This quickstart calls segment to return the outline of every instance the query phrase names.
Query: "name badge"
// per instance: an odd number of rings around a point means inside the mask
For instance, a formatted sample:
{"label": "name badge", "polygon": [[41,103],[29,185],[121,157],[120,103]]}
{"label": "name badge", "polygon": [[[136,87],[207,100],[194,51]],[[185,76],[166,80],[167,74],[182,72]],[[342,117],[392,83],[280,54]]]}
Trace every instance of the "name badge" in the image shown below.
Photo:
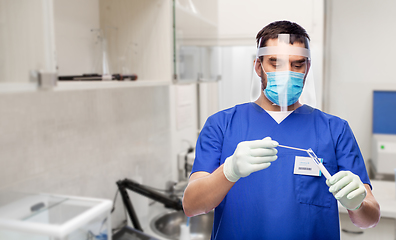
{"label": "name badge", "polygon": [[[321,172],[317,166],[314,162],[310,157],[306,157],[296,156],[295,159],[294,170],[294,174],[304,175],[315,176],[321,176]],[[323,159],[320,158],[320,161],[323,162]]]}

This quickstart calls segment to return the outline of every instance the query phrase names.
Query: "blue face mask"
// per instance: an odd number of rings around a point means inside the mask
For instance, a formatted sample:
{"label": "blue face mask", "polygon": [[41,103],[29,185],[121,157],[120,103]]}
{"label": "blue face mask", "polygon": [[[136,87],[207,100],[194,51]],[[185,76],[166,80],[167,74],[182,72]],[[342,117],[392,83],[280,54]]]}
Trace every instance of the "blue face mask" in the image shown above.
{"label": "blue face mask", "polygon": [[[287,102],[287,106],[289,106],[297,102],[297,101],[301,95],[303,87],[304,79],[305,74],[291,71],[283,71],[279,72],[270,72],[266,73],[267,75],[267,85],[265,90],[264,88],[264,93],[267,98],[272,102],[279,106],[285,106],[284,102],[288,101]],[[285,96],[287,93],[287,97]]]}

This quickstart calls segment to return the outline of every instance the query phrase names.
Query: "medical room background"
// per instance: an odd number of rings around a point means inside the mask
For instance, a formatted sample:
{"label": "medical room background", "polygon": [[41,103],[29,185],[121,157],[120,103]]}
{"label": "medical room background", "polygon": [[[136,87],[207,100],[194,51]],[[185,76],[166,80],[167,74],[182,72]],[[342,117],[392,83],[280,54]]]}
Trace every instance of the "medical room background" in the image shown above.
{"label": "medical room background", "polygon": [[[117,193],[117,181],[127,178],[156,189],[166,189],[186,180],[186,156],[194,149],[198,134],[207,117],[218,111],[250,100],[250,83],[254,57],[256,53],[255,36],[262,27],[273,21],[286,19],[301,24],[310,35],[317,108],[345,119],[349,122],[361,149],[368,170],[378,189],[383,189],[381,182],[391,183],[391,192],[378,192],[378,197],[383,197],[395,205],[383,212],[384,225],[371,230],[387,239],[395,239],[396,225],[396,204],[394,174],[396,167],[396,82],[392,65],[396,50],[393,40],[396,36],[394,29],[396,2],[389,0],[280,0],[76,0],[0,0],[0,192],[44,193],[113,200],[115,209],[111,214],[112,229],[122,226],[127,222],[131,225],[121,198]],[[149,224],[158,203],[135,192],[130,192],[131,199],[144,229],[151,233]],[[377,109],[379,114],[375,115],[374,92],[378,93]],[[383,128],[375,133],[374,121]],[[60,77],[78,76],[64,80]]]}

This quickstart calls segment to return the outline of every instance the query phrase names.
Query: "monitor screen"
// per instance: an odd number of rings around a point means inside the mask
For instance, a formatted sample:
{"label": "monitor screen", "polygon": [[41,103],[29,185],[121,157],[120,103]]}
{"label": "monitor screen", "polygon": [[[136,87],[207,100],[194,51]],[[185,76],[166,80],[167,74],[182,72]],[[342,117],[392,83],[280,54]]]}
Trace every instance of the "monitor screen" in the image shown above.
{"label": "monitor screen", "polygon": [[374,91],[373,94],[373,133],[380,134],[396,134],[396,91]]}

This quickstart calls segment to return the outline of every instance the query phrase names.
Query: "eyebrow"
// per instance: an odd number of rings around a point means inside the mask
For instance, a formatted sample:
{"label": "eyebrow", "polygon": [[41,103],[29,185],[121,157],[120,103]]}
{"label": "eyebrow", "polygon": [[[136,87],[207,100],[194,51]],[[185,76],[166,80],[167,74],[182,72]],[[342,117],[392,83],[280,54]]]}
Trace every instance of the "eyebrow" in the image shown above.
{"label": "eyebrow", "polygon": [[306,62],[306,61],[305,57],[304,59],[292,61],[292,63],[302,63]]}
{"label": "eyebrow", "polygon": [[[304,57],[303,59],[291,61],[294,63],[301,63],[306,62],[306,60]],[[270,58],[269,56],[269,61],[276,61],[279,59],[277,57],[271,56]]]}

